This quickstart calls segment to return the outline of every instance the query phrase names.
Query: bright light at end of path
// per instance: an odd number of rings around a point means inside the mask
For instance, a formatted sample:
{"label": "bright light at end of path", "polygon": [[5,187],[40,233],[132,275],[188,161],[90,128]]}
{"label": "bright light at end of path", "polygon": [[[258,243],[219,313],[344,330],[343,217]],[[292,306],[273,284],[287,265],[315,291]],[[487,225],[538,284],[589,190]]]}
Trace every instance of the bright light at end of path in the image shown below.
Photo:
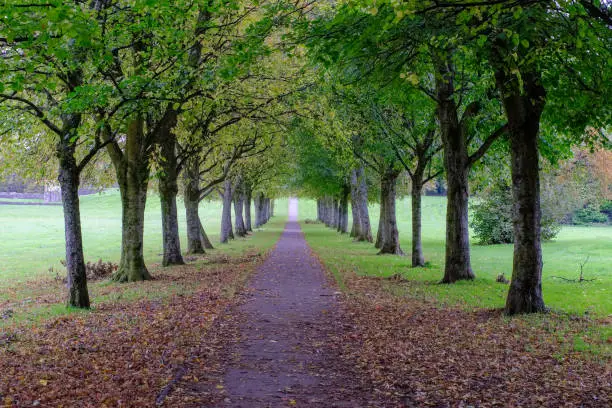
{"label": "bright light at end of path", "polygon": [[288,209],[289,221],[297,221],[298,217],[298,201],[297,197],[290,197],[288,203]]}

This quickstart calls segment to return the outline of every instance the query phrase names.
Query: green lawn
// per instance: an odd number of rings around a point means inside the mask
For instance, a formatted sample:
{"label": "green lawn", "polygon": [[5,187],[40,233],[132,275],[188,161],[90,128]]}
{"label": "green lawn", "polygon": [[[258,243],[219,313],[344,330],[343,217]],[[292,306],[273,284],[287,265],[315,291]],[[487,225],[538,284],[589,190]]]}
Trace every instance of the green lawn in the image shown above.
{"label": "green lawn", "polygon": [[[513,245],[479,246],[472,240],[472,265],[478,279],[470,282],[462,282],[452,285],[437,285],[443,273],[446,198],[437,197],[423,197],[423,242],[426,259],[431,265],[426,268],[410,268],[410,257],[386,256],[376,256],[377,251],[370,243],[352,243],[350,237],[338,234],[320,224],[302,224],[309,243],[334,274],[340,276],[342,271],[352,270],[359,274],[375,276],[390,276],[398,273],[411,282],[406,289],[409,295],[430,299],[442,304],[461,305],[468,307],[503,308],[508,286],[494,282],[500,272],[511,278]],[[612,226],[582,227],[567,226],[563,228],[556,239],[543,245],[544,268],[543,273],[543,290],[546,304],[554,310],[581,315],[587,312],[592,316],[603,317],[612,314]],[[411,228],[409,199],[398,200],[398,224],[402,248],[409,255]],[[316,219],[316,205],[314,201],[300,200],[300,220]],[[572,279],[579,277],[579,266],[589,256],[589,260],[585,267],[585,278],[596,280],[592,282],[570,283],[556,277]],[[378,205],[372,205],[369,209],[375,234],[378,221]]]}
{"label": "green lawn", "polygon": [[[0,290],[42,276],[55,276],[55,272],[49,272],[50,267],[60,271],[63,270],[59,261],[65,258],[64,245],[63,215],[61,206],[4,206],[0,207]],[[81,197],[81,212],[85,257],[87,261],[95,261],[99,259],[118,262],[120,256],[121,232],[121,210],[119,194],[115,190],[104,193]],[[158,197],[152,194],[148,197],[145,222],[145,243],[144,252],[147,263],[154,264],[161,262],[162,248],[162,236],[160,216],[160,205]],[[221,208],[220,201],[202,202],[200,209],[201,219],[213,243],[218,242]],[[186,250],[186,238],[183,203],[179,202],[179,221],[182,246]],[[247,241],[238,240],[231,244],[222,246],[224,253],[241,252]],[[287,200],[277,200],[276,215],[284,219],[287,213]]]}

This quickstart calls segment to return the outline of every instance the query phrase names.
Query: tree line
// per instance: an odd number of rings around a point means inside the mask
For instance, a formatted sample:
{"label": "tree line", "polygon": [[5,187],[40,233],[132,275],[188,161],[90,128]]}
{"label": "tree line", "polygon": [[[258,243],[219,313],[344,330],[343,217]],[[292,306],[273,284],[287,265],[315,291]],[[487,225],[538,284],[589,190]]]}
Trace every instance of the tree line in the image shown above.
{"label": "tree line", "polygon": [[[540,174],[541,162],[554,162],[575,146],[609,148],[610,107],[611,15],[610,3],[595,1],[432,1],[410,2],[357,0],[336,4],[316,4],[295,25],[294,38],[302,40],[305,51],[319,75],[316,91],[309,97],[316,111],[312,118],[295,121],[298,181],[318,202],[318,219],[346,233],[347,198],[350,194],[353,211],[352,236],[375,243],[381,254],[404,254],[399,242],[395,206],[398,176],[405,171],[411,180],[412,216],[412,266],[423,266],[425,261],[421,239],[421,196],[423,185],[443,173],[448,191],[444,272],[440,283],[451,283],[476,277],[471,265],[468,221],[469,179],[489,152],[510,166],[514,253],[512,279],[505,307],[506,314],[541,312],[546,310],[542,292]],[[367,210],[366,186],[373,188],[380,204],[380,221],[377,238],[371,236]],[[330,166],[317,167],[321,155]],[[482,176],[494,181],[495,173]]]}
{"label": "tree line", "polygon": [[[507,314],[543,312],[541,236],[540,171],[542,161],[554,161],[575,147],[609,146],[610,103],[610,4],[593,0],[395,1],[387,0],[311,1],[167,0],[94,0],[69,2],[6,1],[0,5],[0,116],[1,160],[12,169],[56,165],[64,209],[69,305],[89,307],[81,234],[78,189],[84,177],[106,173],[119,187],[122,206],[121,262],[114,279],[121,282],[151,278],[143,257],[144,211],[150,186],[158,186],[163,232],[163,265],[183,264],[177,213],[177,195],[182,193],[187,220],[187,251],[199,254],[212,246],[198,214],[199,203],[211,197],[223,201],[221,243],[266,222],[273,213],[273,197],[290,187],[317,199],[318,219],[342,232],[348,232],[349,202],[353,223],[349,230],[357,240],[373,242],[382,254],[402,255],[396,216],[396,195],[401,174],[409,175],[412,206],[412,266],[424,266],[426,249],[421,241],[422,195],[425,184],[445,177],[447,192],[446,247],[443,284],[476,277],[470,261],[468,214],[470,178],[491,155],[511,168],[514,256],[512,280],[506,303]],[[374,238],[367,208],[370,201],[380,202],[378,233]],[[255,222],[251,217],[251,202],[255,209]]]}
{"label": "tree line", "polygon": [[[18,168],[45,166],[44,153],[56,163],[64,212],[69,306],[88,308],[90,304],[85,271],[78,190],[83,176],[96,160],[106,161],[112,168],[112,177],[119,187],[122,207],[121,261],[113,279],[122,282],[151,279],[143,256],[144,212],[151,180],[156,180],[161,204],[164,266],[184,263],[179,237],[177,195],[182,189],[187,219],[188,253],[201,253],[212,246],[197,212],[200,202],[218,193],[222,196],[223,206],[221,242],[243,235],[267,222],[273,213],[274,178],[281,167],[272,165],[279,154],[278,126],[290,112],[283,100],[301,84],[293,60],[279,58],[268,41],[275,30],[269,15],[280,17],[286,12],[267,2],[217,1],[132,1],[94,0],[70,2],[48,2],[10,1],[0,4],[0,105],[2,133],[2,161]],[[251,201],[255,201],[255,222],[251,220]],[[233,202],[235,222],[232,226],[231,206]]]}

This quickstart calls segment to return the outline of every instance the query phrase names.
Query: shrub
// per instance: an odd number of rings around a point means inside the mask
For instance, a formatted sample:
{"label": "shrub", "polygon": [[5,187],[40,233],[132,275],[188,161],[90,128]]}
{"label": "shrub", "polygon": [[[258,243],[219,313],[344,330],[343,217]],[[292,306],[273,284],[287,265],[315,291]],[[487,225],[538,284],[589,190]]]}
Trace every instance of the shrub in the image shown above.
{"label": "shrub", "polygon": [[608,220],[608,216],[602,212],[595,206],[590,204],[583,208],[578,210],[574,212],[573,223],[577,225],[585,225],[595,223],[606,223]]}
{"label": "shrub", "polygon": [[608,216],[609,222],[612,222],[612,200],[607,200],[601,204],[600,208],[600,212]]}
{"label": "shrub", "polygon": [[[114,272],[118,270],[118,265],[114,263],[110,262],[103,262],[100,258],[97,262],[87,262],[85,266],[86,271],[87,279],[92,281],[104,279],[111,276]],[[65,277],[60,275],[56,272],[56,280],[61,280],[65,282]],[[60,263],[66,268],[66,260],[60,260]],[[48,269],[52,272],[53,268]]]}
{"label": "shrub", "polygon": [[[481,196],[481,201],[471,206],[472,210],[472,214],[470,225],[473,229],[479,244],[486,245],[512,243],[514,237],[513,232],[512,205],[513,201],[511,188],[502,182],[498,183]],[[560,215],[549,206],[554,205],[547,200],[542,200],[541,204],[542,208],[541,232],[543,240],[549,240],[554,239],[560,230]]]}

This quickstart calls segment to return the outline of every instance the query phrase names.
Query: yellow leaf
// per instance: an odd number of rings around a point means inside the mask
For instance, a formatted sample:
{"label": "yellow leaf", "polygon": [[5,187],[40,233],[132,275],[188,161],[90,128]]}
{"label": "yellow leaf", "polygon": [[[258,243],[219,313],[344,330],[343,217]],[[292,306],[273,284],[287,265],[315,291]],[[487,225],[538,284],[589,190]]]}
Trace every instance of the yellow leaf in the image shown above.
{"label": "yellow leaf", "polygon": [[47,386],[48,385],[48,381],[46,379],[43,379],[39,380],[39,383],[44,386]]}

